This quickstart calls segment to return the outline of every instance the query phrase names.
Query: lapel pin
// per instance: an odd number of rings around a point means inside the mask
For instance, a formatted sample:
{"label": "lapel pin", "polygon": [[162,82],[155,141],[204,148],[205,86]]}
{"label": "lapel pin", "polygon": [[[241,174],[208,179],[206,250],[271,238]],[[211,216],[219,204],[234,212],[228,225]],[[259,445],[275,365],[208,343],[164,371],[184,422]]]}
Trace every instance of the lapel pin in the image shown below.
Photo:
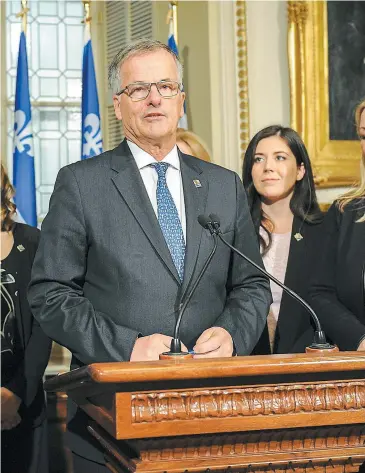
{"label": "lapel pin", "polygon": [[294,238],[297,239],[295,240],[299,242],[300,241],[304,238],[301,234],[302,233],[298,232],[294,235]]}
{"label": "lapel pin", "polygon": [[25,247],[21,244],[17,246],[18,251],[21,252],[25,250]]}
{"label": "lapel pin", "polygon": [[196,179],[194,179],[193,182],[196,188],[201,188],[202,186],[200,180]]}

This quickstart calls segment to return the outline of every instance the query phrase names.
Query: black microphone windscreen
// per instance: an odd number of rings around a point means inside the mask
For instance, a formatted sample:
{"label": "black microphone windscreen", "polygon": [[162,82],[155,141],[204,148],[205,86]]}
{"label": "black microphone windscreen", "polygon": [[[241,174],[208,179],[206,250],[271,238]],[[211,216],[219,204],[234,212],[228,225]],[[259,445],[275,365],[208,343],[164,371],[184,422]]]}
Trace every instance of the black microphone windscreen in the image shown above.
{"label": "black microphone windscreen", "polygon": [[209,229],[209,224],[211,224],[211,220],[205,215],[202,215],[202,214],[198,216],[198,221],[201,226],[206,229]]}

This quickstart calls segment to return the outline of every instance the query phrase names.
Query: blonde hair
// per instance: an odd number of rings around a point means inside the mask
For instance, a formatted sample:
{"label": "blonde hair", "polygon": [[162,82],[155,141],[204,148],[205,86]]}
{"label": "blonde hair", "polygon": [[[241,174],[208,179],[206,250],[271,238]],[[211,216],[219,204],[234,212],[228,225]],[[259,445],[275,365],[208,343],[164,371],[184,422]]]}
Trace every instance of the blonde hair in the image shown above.
{"label": "blonde hair", "polygon": [[192,151],[194,156],[207,162],[211,162],[210,154],[205,144],[202,139],[198,137],[195,133],[178,127],[176,138],[177,141],[182,141],[190,147]]}
{"label": "blonde hair", "polygon": [[13,217],[16,211],[16,206],[11,200],[15,193],[13,186],[11,184],[6,171],[2,163],[1,164],[1,231],[5,231],[7,232],[11,231],[14,224]]}
{"label": "blonde hair", "polygon": [[[339,199],[337,203],[339,209],[343,212],[345,207],[351,202],[358,199],[363,202],[364,211],[364,215],[355,222],[365,222],[365,154],[363,154],[361,158],[360,167],[360,181],[359,185],[341,197]],[[362,113],[365,111],[365,99],[356,107],[355,116],[357,131],[360,136],[360,121]]]}

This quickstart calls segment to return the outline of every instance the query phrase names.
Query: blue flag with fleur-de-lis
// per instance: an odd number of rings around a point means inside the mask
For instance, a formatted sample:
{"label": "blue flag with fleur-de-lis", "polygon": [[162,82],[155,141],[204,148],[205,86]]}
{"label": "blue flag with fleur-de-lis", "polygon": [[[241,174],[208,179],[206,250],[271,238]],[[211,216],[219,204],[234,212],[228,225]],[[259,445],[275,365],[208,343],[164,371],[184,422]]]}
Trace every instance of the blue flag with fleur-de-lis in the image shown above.
{"label": "blue flag with fleur-de-lis", "polygon": [[[173,30],[173,19],[172,15],[170,15],[169,24],[169,32],[167,44],[170,49],[179,57],[178,47],[177,46]],[[179,123],[179,127],[184,129],[188,129],[188,125],[186,109],[186,100],[184,103],[184,114],[182,118],[180,118]]]}
{"label": "blue flag with fleur-de-lis", "polygon": [[85,27],[85,32],[83,56],[82,81],[82,126],[81,159],[86,159],[97,155],[102,152],[102,138],[97,88],[95,71],[90,31],[90,25],[88,22]]}
{"label": "blue flag with fleur-de-lis", "polygon": [[16,83],[15,106],[14,129],[13,166],[13,182],[16,193],[14,199],[20,219],[32,226],[37,226],[36,196],[35,177],[33,137],[31,122],[31,110],[29,90],[28,66],[25,34],[22,32],[20,37]]}

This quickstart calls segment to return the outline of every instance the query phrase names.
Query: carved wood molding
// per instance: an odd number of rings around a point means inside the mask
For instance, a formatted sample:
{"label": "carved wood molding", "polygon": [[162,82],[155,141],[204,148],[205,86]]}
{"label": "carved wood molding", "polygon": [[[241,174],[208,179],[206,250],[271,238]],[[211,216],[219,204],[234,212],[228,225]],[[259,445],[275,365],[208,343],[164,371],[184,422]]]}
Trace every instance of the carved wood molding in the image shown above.
{"label": "carved wood molding", "polygon": [[356,381],[352,382],[346,382],[294,385],[288,385],[242,388],[179,391],[175,392],[158,392],[133,394],[131,399],[132,417],[132,423],[136,424],[140,423],[215,418],[233,418],[248,416],[291,414],[303,412],[323,412],[343,410],[357,410],[365,408],[365,381]]}
{"label": "carved wood molding", "polygon": [[102,433],[97,424],[88,429],[105,449],[108,457],[114,466],[111,471],[138,473],[191,473],[287,473],[292,472],[307,473],[313,470],[317,473],[344,473],[357,472],[360,465],[365,459],[365,425],[357,425],[294,429],[284,431],[276,430],[272,431],[231,433],[174,437],[150,438],[129,440],[128,443],[118,442]]}
{"label": "carved wood molding", "polygon": [[251,454],[286,453],[294,452],[299,453],[313,450],[324,451],[330,450],[345,454],[346,450],[352,448],[362,448],[365,457],[365,426],[357,425],[342,427],[329,427],[283,431],[263,431],[255,433],[231,433],[216,435],[195,436],[193,443],[190,437],[150,439],[137,440],[132,442],[133,447],[139,452],[140,459],[145,462],[152,461],[165,461],[215,457],[228,458]]}
{"label": "carved wood molding", "polygon": [[247,21],[246,2],[243,0],[236,0],[236,30],[237,52],[238,85],[238,97],[240,134],[240,156],[243,161],[246,150],[250,140],[249,127],[249,107],[248,84],[248,66],[247,43]]}
{"label": "carved wood molding", "polygon": [[[332,459],[325,461],[315,461],[309,460],[304,462],[290,461],[281,461],[277,463],[271,463],[266,466],[250,465],[236,467],[232,466],[224,467],[216,467],[212,464],[209,468],[199,467],[194,465],[190,468],[178,468],[172,466],[162,471],[162,473],[289,473],[346,473],[358,473],[362,461],[354,460],[350,457],[346,459],[333,461]],[[141,468],[137,468],[136,473],[147,471]],[[124,470],[118,470],[118,473],[124,473]]]}

